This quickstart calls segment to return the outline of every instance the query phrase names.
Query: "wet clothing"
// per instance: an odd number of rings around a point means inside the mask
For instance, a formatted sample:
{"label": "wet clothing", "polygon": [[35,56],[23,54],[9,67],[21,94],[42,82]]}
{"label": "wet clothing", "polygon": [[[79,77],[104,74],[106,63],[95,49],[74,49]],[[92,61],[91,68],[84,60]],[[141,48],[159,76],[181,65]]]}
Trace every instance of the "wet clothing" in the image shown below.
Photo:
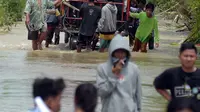
{"label": "wet clothing", "polygon": [[[142,95],[141,89],[141,85],[138,66],[133,63],[129,61],[130,56],[131,54],[129,50],[129,43],[128,39],[124,38],[120,35],[116,35],[112,40],[109,47],[109,57],[108,61],[99,65],[97,69],[97,83],[98,93],[101,98],[102,102],[102,111],[100,112],[140,112],[141,108],[141,93]],[[112,56],[114,51],[119,50],[117,49],[122,49],[126,50],[128,55],[125,60],[125,64],[123,68],[122,69],[120,74],[124,77],[123,80],[118,79],[114,73],[112,72],[112,68],[114,65],[113,57]]]}
{"label": "wet clothing", "polygon": [[79,33],[78,42],[77,40],[77,45],[80,47],[85,44],[86,44],[87,47],[90,47],[91,46],[91,42],[93,38],[93,36],[87,36],[80,34]]}
{"label": "wet clothing", "polygon": [[152,32],[149,36],[149,40],[148,45],[150,50],[154,49],[154,32]]}
{"label": "wet clothing", "polygon": [[113,35],[116,31],[117,15],[117,7],[114,5],[112,5],[108,3],[102,8],[101,15],[101,19],[99,21],[98,25],[98,29],[101,34],[113,33]]}
{"label": "wet clothing", "polygon": [[139,52],[140,49],[142,51],[140,52],[145,52],[146,54],[147,50],[147,42],[143,42],[143,44],[137,37],[135,40],[133,51],[138,52]]}
{"label": "wet clothing", "polygon": [[34,31],[32,31],[28,28],[27,24],[26,26],[28,31],[28,40],[38,40],[39,36],[39,33],[46,32],[47,30],[47,24],[45,23],[43,27],[42,25],[42,28],[38,30]]}
{"label": "wet clothing", "polygon": [[87,4],[83,5],[81,9],[80,10],[80,15],[82,18],[82,22],[80,28],[80,34],[86,36],[93,36],[97,28],[98,22],[101,17],[101,8],[97,6],[95,6],[85,5]]}
{"label": "wet clothing", "polygon": [[100,49],[104,49],[109,48],[109,47],[111,40],[107,40],[100,38]]}
{"label": "wet clothing", "polygon": [[46,11],[47,13],[47,7],[51,7],[53,6],[53,2],[52,2],[48,0],[41,0],[41,6],[39,5],[38,0],[27,0],[24,12],[26,14],[30,14],[30,24],[28,25],[30,30],[32,31],[36,31],[41,29],[45,26],[46,20],[46,15],[47,17]]}
{"label": "wet clothing", "polygon": [[135,17],[139,19],[140,20],[139,27],[137,29],[135,37],[139,39],[142,43],[144,42],[148,42],[149,40],[148,36],[150,35],[150,32],[151,34],[154,29],[155,41],[155,42],[159,42],[158,29],[157,20],[155,16],[151,17],[153,18],[148,18],[146,14],[146,12],[141,12],[139,13],[130,13],[130,14],[131,17]]}
{"label": "wet clothing", "polygon": [[[154,81],[154,84],[155,88],[160,89],[169,89],[171,93],[172,98],[179,98],[190,97],[194,97],[200,101],[200,96],[199,97],[198,99],[198,94],[200,95],[200,69],[198,69],[194,72],[188,73],[183,71],[181,67],[175,67],[177,68],[172,68],[165,71],[157,77],[156,78]],[[190,88],[186,88],[186,85],[190,86],[188,87]]]}

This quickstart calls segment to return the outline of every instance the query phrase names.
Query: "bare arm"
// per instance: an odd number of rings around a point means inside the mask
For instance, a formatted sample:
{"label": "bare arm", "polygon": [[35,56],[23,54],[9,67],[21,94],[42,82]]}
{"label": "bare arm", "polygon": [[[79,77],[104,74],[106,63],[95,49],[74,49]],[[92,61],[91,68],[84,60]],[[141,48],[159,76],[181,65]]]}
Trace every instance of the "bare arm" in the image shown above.
{"label": "bare arm", "polygon": [[30,20],[30,14],[28,13],[26,13],[26,21],[25,19],[26,24],[29,24]]}
{"label": "bare arm", "polygon": [[156,89],[158,93],[162,95],[166,100],[170,101],[172,99],[171,96],[167,90],[161,89]]}
{"label": "bare arm", "polygon": [[32,9],[31,8],[31,2],[28,0],[26,1],[26,5],[25,8],[24,13],[26,17],[26,21],[25,19],[26,24],[29,24],[30,20],[30,14]]}

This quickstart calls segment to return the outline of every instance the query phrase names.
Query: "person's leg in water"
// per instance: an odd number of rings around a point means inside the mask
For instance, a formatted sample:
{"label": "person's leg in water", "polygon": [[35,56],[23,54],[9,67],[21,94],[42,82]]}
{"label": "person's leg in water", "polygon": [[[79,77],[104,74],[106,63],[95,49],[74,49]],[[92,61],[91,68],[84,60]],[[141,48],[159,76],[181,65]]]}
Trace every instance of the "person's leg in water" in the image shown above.
{"label": "person's leg in water", "polygon": [[84,41],[85,36],[80,34],[79,34],[77,42],[77,53],[80,53],[82,48],[82,45]]}
{"label": "person's leg in water", "polygon": [[107,45],[107,41],[101,38],[100,41],[100,45],[99,52],[104,52],[105,49]]}
{"label": "person's leg in water", "polygon": [[92,40],[92,46],[91,44],[92,48],[93,52],[94,51],[96,47],[97,42],[98,44],[99,38],[97,33],[95,33]]}
{"label": "person's leg in water", "polygon": [[39,50],[43,50],[42,45],[42,43],[46,36],[47,30],[47,24],[44,24],[44,25],[41,30],[41,33],[39,34],[38,43],[38,48]]}
{"label": "person's leg in water", "polygon": [[28,34],[28,38],[32,40],[32,49],[34,50],[38,50],[38,45],[37,44],[38,40],[37,39],[39,38],[38,33],[40,31],[29,31]]}
{"label": "person's leg in water", "polygon": [[38,40],[37,42],[38,38],[38,32],[40,31],[30,31],[28,26],[29,25],[25,24],[28,31],[28,40],[31,40],[32,42],[32,49],[34,50],[38,50],[38,46],[37,44]]}
{"label": "person's leg in water", "polygon": [[86,48],[87,51],[91,51],[91,41],[93,36],[85,36]]}
{"label": "person's leg in water", "polygon": [[140,52],[139,51],[141,48],[141,44],[142,44],[140,40],[137,38],[135,38],[134,46],[132,51],[136,52]]}
{"label": "person's leg in water", "polygon": [[32,40],[32,49],[34,50],[38,50],[37,40]]}
{"label": "person's leg in water", "polygon": [[143,42],[145,43],[141,43],[141,52],[146,53],[147,53],[147,42]]}
{"label": "person's leg in water", "polygon": [[152,50],[154,49],[154,33],[153,32],[149,35],[149,39],[148,46],[149,44],[149,49]]}
{"label": "person's leg in water", "polygon": [[51,45],[52,41],[54,35],[55,27],[51,25],[49,27],[48,25],[48,29],[47,33],[45,46],[48,48],[49,46],[50,43]]}
{"label": "person's leg in water", "polygon": [[55,32],[55,39],[54,44],[57,45],[59,44],[60,38],[60,28],[58,27],[56,27]]}

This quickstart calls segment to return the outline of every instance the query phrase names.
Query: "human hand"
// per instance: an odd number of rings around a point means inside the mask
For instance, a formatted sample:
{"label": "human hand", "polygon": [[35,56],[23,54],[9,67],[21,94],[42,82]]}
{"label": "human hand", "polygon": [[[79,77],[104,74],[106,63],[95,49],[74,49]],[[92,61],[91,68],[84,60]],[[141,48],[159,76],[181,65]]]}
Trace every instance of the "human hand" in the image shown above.
{"label": "human hand", "polygon": [[122,68],[124,64],[124,61],[123,60],[119,60],[116,65],[112,68],[112,72],[118,77],[120,77],[120,73]]}
{"label": "human hand", "polygon": [[159,43],[158,43],[155,44],[157,49],[159,47]]}

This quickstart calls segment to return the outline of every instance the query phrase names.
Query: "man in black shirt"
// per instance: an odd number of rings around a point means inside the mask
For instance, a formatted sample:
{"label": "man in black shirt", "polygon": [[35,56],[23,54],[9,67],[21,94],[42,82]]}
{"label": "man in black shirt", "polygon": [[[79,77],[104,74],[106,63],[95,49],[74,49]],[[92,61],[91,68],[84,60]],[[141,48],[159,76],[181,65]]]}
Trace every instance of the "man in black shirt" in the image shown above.
{"label": "man in black shirt", "polygon": [[97,6],[95,6],[93,2],[95,1],[93,0],[89,0],[89,3],[87,4],[82,5],[81,9],[80,10],[80,15],[82,18],[82,23],[81,23],[79,36],[77,44],[77,52],[81,52],[81,47],[84,41],[85,43],[86,41],[86,47],[88,51],[90,48],[90,46],[91,40],[97,28],[98,22],[101,17],[101,8]]}
{"label": "man in black shirt", "polygon": [[[195,62],[197,59],[197,49],[194,44],[190,43],[183,43],[181,46],[180,51],[179,58],[182,66],[180,67],[172,68],[165,71],[157,77],[156,78],[154,81],[154,85],[156,89],[163,97],[169,101],[172,99],[180,98],[184,98],[189,97],[194,98],[200,105],[199,100],[200,102],[200,68],[199,70],[196,66],[195,68]],[[167,90],[170,90],[171,94],[168,93]]]}

